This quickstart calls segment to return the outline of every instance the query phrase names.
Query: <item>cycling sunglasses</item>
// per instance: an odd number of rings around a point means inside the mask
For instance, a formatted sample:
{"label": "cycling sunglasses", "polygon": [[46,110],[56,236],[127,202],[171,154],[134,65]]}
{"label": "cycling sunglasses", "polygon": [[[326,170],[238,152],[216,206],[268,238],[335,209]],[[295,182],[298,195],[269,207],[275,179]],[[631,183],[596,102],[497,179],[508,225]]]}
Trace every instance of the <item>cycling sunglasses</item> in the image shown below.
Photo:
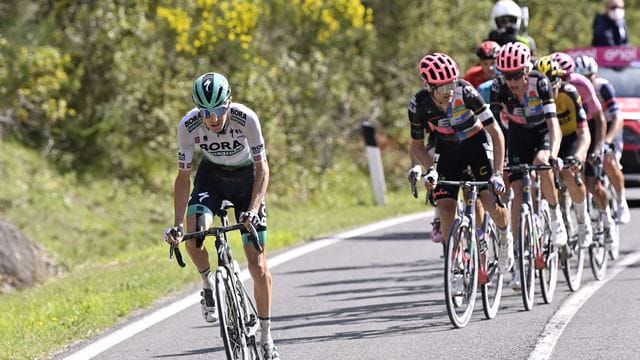
{"label": "cycling sunglasses", "polygon": [[505,80],[509,81],[513,81],[521,79],[523,76],[524,78],[525,72],[523,71],[518,71],[516,72],[503,72],[502,74]]}
{"label": "cycling sunglasses", "polygon": [[455,86],[455,82],[453,82],[449,83],[435,86],[432,86],[432,89],[441,93],[445,94],[449,92],[454,90]]}
{"label": "cycling sunglasses", "polygon": [[208,118],[215,114],[216,117],[220,117],[222,116],[227,112],[228,108],[229,107],[225,105],[213,108],[207,108],[201,109],[199,110],[201,118]]}

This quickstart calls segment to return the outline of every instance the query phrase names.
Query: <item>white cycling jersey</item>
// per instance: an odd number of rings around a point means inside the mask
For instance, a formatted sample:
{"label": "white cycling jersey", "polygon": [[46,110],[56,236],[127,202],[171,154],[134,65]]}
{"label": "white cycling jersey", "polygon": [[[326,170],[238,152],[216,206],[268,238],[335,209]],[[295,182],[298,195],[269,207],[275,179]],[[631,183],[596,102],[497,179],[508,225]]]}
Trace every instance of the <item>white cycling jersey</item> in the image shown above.
{"label": "white cycling jersey", "polygon": [[206,128],[197,108],[193,108],[183,117],[178,126],[178,161],[179,169],[186,170],[191,170],[194,151],[196,146],[202,149],[205,157],[212,163],[231,168],[248,166],[253,162],[259,162],[266,158],[265,146],[258,117],[254,111],[241,103],[231,103],[229,108],[227,121],[221,133],[216,133]]}

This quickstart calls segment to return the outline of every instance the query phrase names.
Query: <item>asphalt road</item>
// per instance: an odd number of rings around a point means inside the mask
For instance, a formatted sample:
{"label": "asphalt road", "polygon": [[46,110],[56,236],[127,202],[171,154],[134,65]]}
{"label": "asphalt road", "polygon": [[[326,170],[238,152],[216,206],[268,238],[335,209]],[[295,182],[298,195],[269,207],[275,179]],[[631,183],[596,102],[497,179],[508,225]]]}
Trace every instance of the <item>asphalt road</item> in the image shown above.
{"label": "asphalt road", "polygon": [[[640,244],[639,230],[640,210],[632,209],[632,223],[621,228],[621,256],[616,262],[610,262],[609,276],[600,282],[594,281],[587,258],[583,275],[583,286],[579,292],[570,292],[560,271],[556,294],[552,304],[544,304],[537,284],[535,305],[532,311],[524,311],[520,295],[505,287],[499,315],[494,320],[485,320],[479,299],[472,320],[465,329],[454,329],[448,319],[444,301],[441,247],[428,239],[430,217],[426,217],[343,240],[283,263],[272,269],[274,284],[272,332],[283,359],[358,359],[534,359],[541,358],[564,359],[637,359],[640,351]],[[110,347],[97,355],[95,359],[223,359],[224,355],[217,327],[206,324],[201,317],[198,303]],[[81,348],[77,346],[66,355]]]}

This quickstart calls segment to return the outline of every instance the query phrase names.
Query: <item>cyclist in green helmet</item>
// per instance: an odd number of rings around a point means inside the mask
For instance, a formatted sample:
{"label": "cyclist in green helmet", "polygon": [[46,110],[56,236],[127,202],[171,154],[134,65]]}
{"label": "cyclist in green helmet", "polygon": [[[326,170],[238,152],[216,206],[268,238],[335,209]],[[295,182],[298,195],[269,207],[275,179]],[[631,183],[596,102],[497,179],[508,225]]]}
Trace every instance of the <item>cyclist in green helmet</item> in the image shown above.
{"label": "cyclist in green helmet", "polygon": [[[178,125],[178,170],[174,190],[174,224],[165,231],[164,239],[171,244],[178,244],[183,234],[183,225],[186,211],[187,232],[196,231],[196,216],[205,216],[207,227],[211,226],[214,213],[220,209],[223,200],[231,201],[235,207],[236,221],[253,224],[258,233],[259,240],[265,250],[260,254],[251,244],[248,231],[242,229],[244,248],[249,270],[254,282],[254,293],[261,326],[261,344],[264,359],[280,359],[279,354],[274,344],[270,329],[270,314],[272,291],[272,277],[268,266],[266,253],[267,223],[265,203],[265,196],[269,180],[269,171],[264,140],[259,119],[254,111],[241,103],[232,102],[231,88],[225,76],[211,71],[198,77],[193,84],[192,97],[195,107],[184,116]],[[202,301],[202,314],[206,322],[215,322],[218,318],[212,289],[214,284],[207,250],[204,246],[198,247],[195,240],[187,240],[185,246],[203,280]],[[191,196],[189,196],[192,162],[195,148],[200,148],[204,155],[198,167]]]}

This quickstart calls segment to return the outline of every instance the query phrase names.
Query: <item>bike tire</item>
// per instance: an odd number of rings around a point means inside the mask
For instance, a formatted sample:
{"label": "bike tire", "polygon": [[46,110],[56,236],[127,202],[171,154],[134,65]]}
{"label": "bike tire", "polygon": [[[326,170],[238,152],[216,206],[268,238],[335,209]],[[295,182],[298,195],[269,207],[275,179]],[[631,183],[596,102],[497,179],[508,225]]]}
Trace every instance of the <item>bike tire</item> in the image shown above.
{"label": "bike tire", "polygon": [[533,223],[533,214],[527,203],[523,203],[520,218],[518,244],[519,267],[521,283],[521,296],[525,310],[530,311],[534,306],[535,265],[536,249],[534,241],[535,237],[535,231]]}
{"label": "bike tire", "polygon": [[[256,336],[259,326],[257,311],[256,307],[238,274],[236,273],[235,279],[236,287],[236,294],[238,294],[238,301],[240,308],[241,316],[243,320],[243,325],[242,330],[247,342],[247,346],[249,350],[249,360],[260,360],[259,350]],[[239,270],[237,263],[234,261],[234,267]]]}
{"label": "bike tire", "polygon": [[543,201],[541,205],[541,227],[538,232],[537,247],[538,245],[538,256],[544,260],[544,267],[538,269],[538,275],[540,280],[541,292],[544,302],[547,304],[552,303],[555,292],[557,282],[558,270],[558,253],[557,248],[553,245],[551,237],[550,215],[547,203]]}
{"label": "bike tire", "polygon": [[[451,230],[447,247],[447,253],[445,261],[445,272],[444,280],[446,308],[452,325],[457,328],[463,328],[468,324],[474,309],[477,292],[478,264],[478,254],[476,246],[472,241],[470,230],[466,221],[462,221],[459,217],[454,223]],[[453,287],[453,281],[462,281],[464,284],[462,294],[454,294]]]}
{"label": "bike tire", "polygon": [[485,218],[483,222],[484,237],[487,247],[484,254],[478,251],[480,264],[485,266],[487,274],[488,282],[480,286],[481,290],[483,309],[486,318],[491,319],[495,318],[497,314],[500,305],[503,286],[503,275],[498,266],[498,256],[499,240],[497,234],[497,229],[495,224],[491,219],[489,215],[485,213]]}
{"label": "bike tire", "polygon": [[602,280],[606,276],[608,259],[607,248],[604,243],[604,239],[600,240],[602,241],[595,242],[591,245],[589,249],[590,261],[591,266],[593,275],[596,280]]}
{"label": "bike tire", "polygon": [[241,309],[233,282],[233,278],[226,268],[222,267],[216,271],[215,277],[216,299],[218,307],[220,333],[223,343],[227,360],[243,360],[249,358],[250,350],[243,332],[242,318]]}
{"label": "bike tire", "polygon": [[[609,202],[609,206],[614,220],[612,228],[610,228],[610,231],[614,232],[616,237],[620,240],[619,225],[617,222],[618,214],[621,210],[618,204],[617,197],[615,189],[611,183],[609,182],[607,189]],[[615,261],[619,255],[619,240],[618,241],[618,245],[615,249],[609,243],[607,247],[610,259]]]}
{"label": "bike tire", "polygon": [[[568,238],[567,245],[559,249],[560,261],[565,279],[570,290],[574,292],[580,288],[584,266],[585,250],[580,247],[579,241],[579,237],[576,227],[566,226]],[[562,213],[565,225],[570,223],[577,224],[575,209],[572,205],[569,209],[564,209]]]}

